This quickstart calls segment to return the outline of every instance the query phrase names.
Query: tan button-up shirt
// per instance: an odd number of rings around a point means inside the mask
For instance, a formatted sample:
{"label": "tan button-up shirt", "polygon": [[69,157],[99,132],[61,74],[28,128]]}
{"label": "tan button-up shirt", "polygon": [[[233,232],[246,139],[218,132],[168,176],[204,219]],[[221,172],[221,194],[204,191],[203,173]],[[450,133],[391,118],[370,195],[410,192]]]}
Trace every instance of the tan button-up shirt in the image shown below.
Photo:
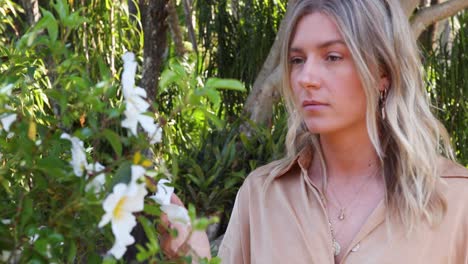
{"label": "tan button-up shirt", "polygon": [[[272,167],[268,165],[256,170],[248,176],[238,193],[229,224],[218,254],[223,263],[230,264],[271,264],[275,263],[308,264],[335,264],[332,248],[332,239],[325,210],[318,191],[307,176],[307,169],[312,155],[307,151],[299,155],[284,172],[279,175],[269,186],[265,197],[262,196],[263,185]],[[436,227],[431,227],[422,221],[408,237],[404,228],[392,226],[391,233],[387,229],[385,204],[382,200],[362,227],[345,253],[341,263],[352,264],[374,263],[449,264],[468,264],[468,169],[443,158],[440,161],[441,177],[446,183],[443,188],[448,202],[448,209],[441,224]]]}

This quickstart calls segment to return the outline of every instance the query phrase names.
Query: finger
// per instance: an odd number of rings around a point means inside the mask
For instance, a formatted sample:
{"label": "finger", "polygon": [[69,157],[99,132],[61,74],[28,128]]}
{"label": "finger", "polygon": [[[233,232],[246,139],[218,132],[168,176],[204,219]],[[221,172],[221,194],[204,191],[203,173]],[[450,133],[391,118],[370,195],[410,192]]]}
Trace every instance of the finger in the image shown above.
{"label": "finger", "polygon": [[170,225],[170,223],[166,214],[164,213],[162,213],[160,217],[160,221],[157,227],[158,232],[162,235],[168,234],[169,229]]}
{"label": "finger", "polygon": [[173,243],[169,236],[171,235],[167,235],[160,241],[160,245],[163,252],[169,259],[172,259],[176,257],[177,256],[177,252],[176,251],[173,247]]}
{"label": "finger", "polygon": [[181,206],[185,208],[184,204],[183,203],[178,196],[173,193],[171,196],[170,202],[173,204],[175,204]]}

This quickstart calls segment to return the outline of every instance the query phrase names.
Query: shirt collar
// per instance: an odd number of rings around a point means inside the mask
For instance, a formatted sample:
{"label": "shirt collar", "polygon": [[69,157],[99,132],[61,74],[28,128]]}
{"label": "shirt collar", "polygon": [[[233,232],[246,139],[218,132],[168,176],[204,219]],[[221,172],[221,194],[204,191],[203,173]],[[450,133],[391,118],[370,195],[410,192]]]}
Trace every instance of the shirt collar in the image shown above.
{"label": "shirt collar", "polygon": [[[438,167],[441,177],[446,178],[468,178],[468,169],[453,161],[448,159],[441,156],[438,160]],[[313,146],[308,145],[298,152],[294,158],[290,160],[289,164],[277,174],[275,178],[280,177],[285,174],[292,169],[295,165],[299,165],[302,169],[307,170],[310,166],[313,156]]]}
{"label": "shirt collar", "polygon": [[458,164],[453,161],[443,157],[440,157],[438,161],[438,167],[442,178],[468,178],[468,169]]}
{"label": "shirt collar", "polygon": [[294,166],[297,165],[301,167],[303,169],[308,170],[309,167],[312,160],[313,154],[312,146],[306,146],[301,150],[289,161],[288,165],[283,168],[274,178],[278,178],[282,176],[293,169]]}

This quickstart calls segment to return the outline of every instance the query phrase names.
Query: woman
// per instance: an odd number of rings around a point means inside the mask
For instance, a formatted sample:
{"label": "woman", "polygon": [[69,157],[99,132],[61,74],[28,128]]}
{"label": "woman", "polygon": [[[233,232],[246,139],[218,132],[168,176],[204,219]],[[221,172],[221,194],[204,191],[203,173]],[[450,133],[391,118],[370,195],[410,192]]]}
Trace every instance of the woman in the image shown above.
{"label": "woman", "polygon": [[[289,14],[289,24],[282,41],[281,65],[283,69],[283,95],[289,114],[289,128],[286,141],[287,153],[285,158],[257,169],[249,175],[238,193],[232,215],[218,255],[225,263],[468,263],[468,173],[466,169],[441,156],[453,158],[446,130],[432,114],[425,94],[420,62],[416,45],[398,1],[382,0],[299,0]],[[190,244],[201,247],[196,238]]]}

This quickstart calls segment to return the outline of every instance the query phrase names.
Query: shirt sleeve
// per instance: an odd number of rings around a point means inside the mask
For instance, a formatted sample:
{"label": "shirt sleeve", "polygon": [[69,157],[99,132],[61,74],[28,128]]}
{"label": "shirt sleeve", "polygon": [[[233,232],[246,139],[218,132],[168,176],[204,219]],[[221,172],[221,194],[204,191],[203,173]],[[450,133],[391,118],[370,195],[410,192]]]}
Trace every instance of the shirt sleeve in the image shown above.
{"label": "shirt sleeve", "polygon": [[[461,231],[459,231],[460,236],[459,242],[457,248],[457,255],[455,263],[459,263],[468,264],[468,205],[465,205],[463,216]],[[466,197],[464,200],[467,201]]]}
{"label": "shirt sleeve", "polygon": [[250,264],[250,243],[249,214],[248,216],[249,208],[248,186],[245,183],[238,191],[230,220],[218,253],[218,256],[223,264]]}

